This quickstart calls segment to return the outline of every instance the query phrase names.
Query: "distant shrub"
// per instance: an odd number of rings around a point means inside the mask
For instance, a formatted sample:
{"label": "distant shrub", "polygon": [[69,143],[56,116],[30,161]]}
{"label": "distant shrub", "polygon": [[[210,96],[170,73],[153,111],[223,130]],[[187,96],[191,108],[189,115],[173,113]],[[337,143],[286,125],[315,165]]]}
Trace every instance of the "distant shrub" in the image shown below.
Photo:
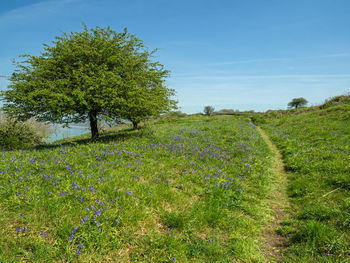
{"label": "distant shrub", "polygon": [[175,112],[171,112],[171,116],[174,117],[182,117],[180,118],[185,117],[187,116],[187,114],[180,111],[173,111]]}
{"label": "distant shrub", "polygon": [[179,118],[186,117],[187,115],[187,114],[180,111],[173,111],[169,112],[165,114],[162,116],[163,118],[176,117],[181,117]]}
{"label": "distant shrub", "polygon": [[204,114],[208,116],[211,116],[214,112],[214,107],[210,106],[205,106],[203,112],[204,110]]}
{"label": "distant shrub", "polygon": [[324,109],[325,109],[332,106],[339,104],[350,104],[350,94],[346,95],[341,95],[333,97],[329,99],[325,100],[325,102],[319,106],[319,108]]}
{"label": "distant shrub", "polygon": [[244,111],[229,109],[224,109],[217,111],[212,114],[217,115],[234,115],[238,116],[245,115],[253,114],[256,112],[253,110]]}
{"label": "distant shrub", "polygon": [[160,116],[160,118],[155,121],[158,123],[174,123],[181,122],[180,118],[183,118],[188,116],[187,114],[180,111],[172,111],[170,112],[169,112]]}
{"label": "distant shrub", "polygon": [[224,109],[214,112],[214,115],[233,115],[237,112],[235,110],[231,109]]}

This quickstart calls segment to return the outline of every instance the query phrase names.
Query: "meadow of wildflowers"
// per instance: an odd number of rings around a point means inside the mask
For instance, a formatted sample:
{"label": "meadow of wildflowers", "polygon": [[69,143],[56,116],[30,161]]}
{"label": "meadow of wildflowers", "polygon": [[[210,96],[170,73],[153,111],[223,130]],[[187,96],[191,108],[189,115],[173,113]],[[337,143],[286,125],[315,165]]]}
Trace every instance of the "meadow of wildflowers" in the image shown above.
{"label": "meadow of wildflowers", "polygon": [[0,152],[0,262],[56,262],[225,262],[244,261],[265,262],[261,249],[261,231],[270,211],[262,200],[268,189],[271,173],[270,151],[254,125],[246,120],[230,116],[190,117],[175,121],[165,121],[153,124],[139,131],[120,131],[107,142],[59,145],[38,149]]}
{"label": "meadow of wildflowers", "polygon": [[273,120],[263,126],[271,138],[280,149],[284,157],[286,167],[289,172],[289,194],[291,198],[294,210],[291,220],[284,222],[284,227],[280,230],[290,236],[290,248],[284,262],[349,262],[350,256],[350,105],[338,105],[326,109],[313,111],[298,115],[285,117]]}

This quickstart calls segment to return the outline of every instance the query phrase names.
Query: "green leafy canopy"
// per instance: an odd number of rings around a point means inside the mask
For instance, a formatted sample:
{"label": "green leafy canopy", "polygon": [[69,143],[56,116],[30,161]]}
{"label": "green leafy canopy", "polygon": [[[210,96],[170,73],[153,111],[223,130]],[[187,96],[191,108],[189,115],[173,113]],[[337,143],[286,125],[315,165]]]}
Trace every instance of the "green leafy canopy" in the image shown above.
{"label": "green leafy canopy", "polygon": [[104,117],[115,118],[124,118],[136,123],[169,110],[176,107],[176,102],[170,98],[174,95],[174,90],[165,87],[165,79],[170,74],[161,63],[152,60],[155,51],[150,51],[144,46],[143,42],[134,35],[128,33],[126,28],[121,34],[114,31],[109,27],[89,29],[85,24],[81,32],[64,33],[53,41],[51,46],[44,44],[44,51],[40,56],[22,55],[23,61],[16,63],[16,69],[10,79],[11,83],[6,91],[1,93],[5,102],[4,109],[6,113],[19,119],[26,119],[34,117],[38,120],[56,123],[65,123],[90,121],[92,136],[93,141],[98,137],[97,120]]}
{"label": "green leafy canopy", "polygon": [[293,108],[293,107],[298,108],[298,107],[307,105],[308,101],[305,98],[301,97],[299,98],[295,98],[290,102],[288,103],[288,107]]}
{"label": "green leafy canopy", "polygon": [[214,107],[207,105],[209,106],[205,106],[203,112],[204,110],[204,114],[208,116],[212,115],[213,114],[215,109],[214,108]]}

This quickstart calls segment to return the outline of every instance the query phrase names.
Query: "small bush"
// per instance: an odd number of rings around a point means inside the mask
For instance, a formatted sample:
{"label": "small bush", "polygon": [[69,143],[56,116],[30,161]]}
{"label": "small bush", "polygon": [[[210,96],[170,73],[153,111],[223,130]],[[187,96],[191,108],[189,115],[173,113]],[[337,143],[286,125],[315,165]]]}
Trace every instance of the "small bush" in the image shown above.
{"label": "small bush", "polygon": [[172,112],[168,112],[168,113],[163,115],[162,118],[165,118],[178,117],[182,118],[187,116],[187,114],[180,111],[170,111]]}
{"label": "small bush", "polygon": [[214,107],[210,106],[205,106],[203,112],[204,110],[204,114],[208,116],[211,116],[214,112],[215,108],[214,110]]}
{"label": "small bush", "polygon": [[7,118],[2,115],[0,119],[0,149],[5,150],[9,150],[23,148],[32,147],[41,143],[47,138],[51,135],[51,131],[47,125],[31,120],[25,122],[21,122],[13,120]]}
{"label": "small bush", "polygon": [[232,109],[223,109],[215,112],[214,111],[214,115],[234,115],[240,111],[236,111]]}

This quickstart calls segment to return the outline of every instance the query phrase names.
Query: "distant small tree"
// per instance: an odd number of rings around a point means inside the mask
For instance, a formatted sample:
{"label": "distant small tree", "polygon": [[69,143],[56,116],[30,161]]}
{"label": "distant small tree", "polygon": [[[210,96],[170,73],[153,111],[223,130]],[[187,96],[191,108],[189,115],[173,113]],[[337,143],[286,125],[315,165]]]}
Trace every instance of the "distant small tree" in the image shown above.
{"label": "distant small tree", "polygon": [[294,108],[298,109],[296,108],[307,105],[308,101],[304,98],[300,97],[301,98],[295,98],[290,102],[288,103],[288,107],[290,108]]}
{"label": "distant small tree", "polygon": [[211,116],[214,112],[214,107],[210,106],[205,106],[204,109],[204,114],[208,116]]}

